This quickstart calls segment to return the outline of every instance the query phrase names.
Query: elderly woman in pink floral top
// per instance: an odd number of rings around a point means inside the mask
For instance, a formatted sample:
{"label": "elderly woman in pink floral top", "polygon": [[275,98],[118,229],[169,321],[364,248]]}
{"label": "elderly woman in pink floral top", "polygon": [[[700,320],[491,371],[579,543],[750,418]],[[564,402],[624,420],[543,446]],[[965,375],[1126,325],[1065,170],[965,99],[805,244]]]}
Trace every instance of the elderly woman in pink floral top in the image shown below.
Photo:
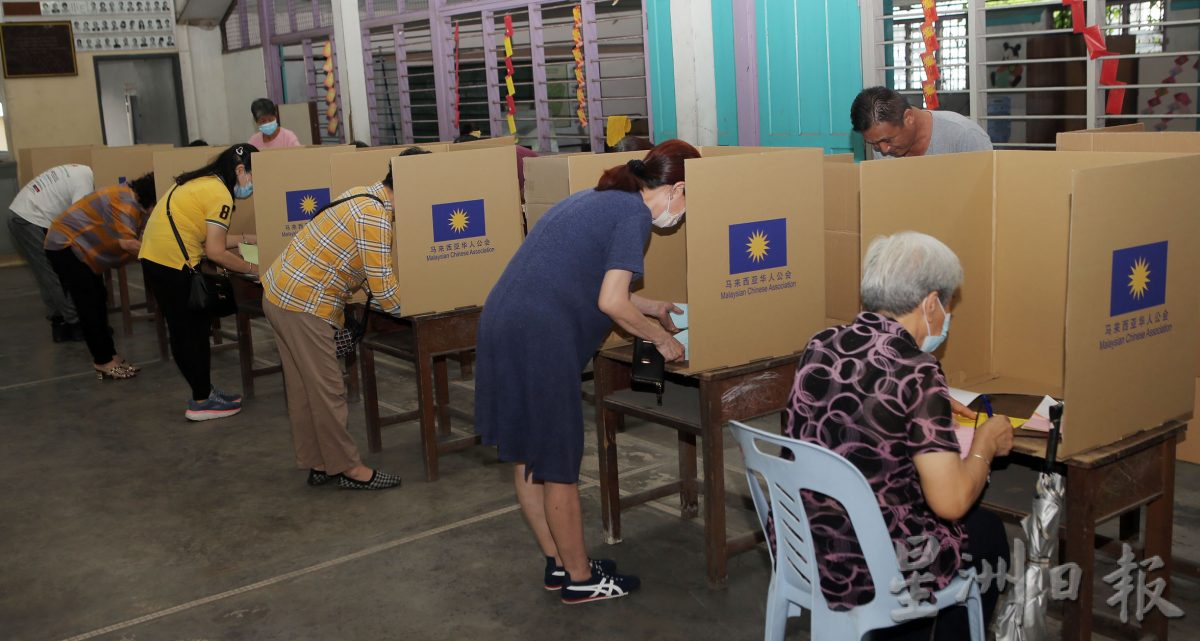
{"label": "elderly woman in pink floral top", "polygon": [[[945,340],[949,328],[951,299],[962,281],[962,268],[955,254],[941,242],[924,234],[905,232],[874,240],[864,261],[861,291],[864,311],[849,325],[827,329],[812,338],[798,367],[788,409],[786,435],[836,451],[860,469],[874,490],[893,541],[910,549],[909,537],[923,537],[920,571],[934,576],[924,587],[943,589],[962,568],[1009,559],[1005,530],[997,516],[977,506],[994,457],[1007,455],[1012,445],[1012,427],[1007,418],[999,415],[981,424],[967,456],[962,458],[954,433],[952,412],[974,414],[952,401],[938,359],[932,354]],[[804,498],[819,557],[820,585],[831,608],[847,610],[869,602],[876,591],[890,586],[874,586],[845,511],[833,498],[809,493]],[[945,609],[937,620],[936,639],[969,639],[965,608]],[[883,639],[929,639],[935,619],[924,619],[885,632]],[[983,594],[984,615],[990,616],[998,595],[995,588]]]}

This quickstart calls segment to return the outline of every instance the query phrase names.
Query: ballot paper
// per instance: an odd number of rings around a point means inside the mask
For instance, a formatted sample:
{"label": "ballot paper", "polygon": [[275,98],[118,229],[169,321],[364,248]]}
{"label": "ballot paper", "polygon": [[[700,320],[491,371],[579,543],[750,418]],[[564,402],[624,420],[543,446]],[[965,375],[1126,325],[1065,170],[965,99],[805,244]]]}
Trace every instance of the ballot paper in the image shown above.
{"label": "ballot paper", "polygon": [[238,246],[239,252],[245,261],[257,265],[259,262],[259,255],[258,246],[254,244],[239,243]]}
{"label": "ballot paper", "polygon": [[689,329],[688,318],[688,305],[683,303],[677,303],[674,305],[682,311],[679,313],[671,312],[670,317],[676,328],[682,330],[673,337],[680,342],[684,349],[684,360],[688,360],[689,348],[688,339]]}

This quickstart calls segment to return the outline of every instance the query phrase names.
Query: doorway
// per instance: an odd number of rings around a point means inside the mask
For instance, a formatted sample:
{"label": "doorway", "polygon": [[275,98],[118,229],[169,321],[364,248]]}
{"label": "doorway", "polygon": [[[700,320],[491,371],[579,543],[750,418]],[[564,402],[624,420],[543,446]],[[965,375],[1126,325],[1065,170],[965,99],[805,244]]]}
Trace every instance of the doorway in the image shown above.
{"label": "doorway", "polygon": [[97,56],[94,62],[104,143],[109,146],[122,146],[136,144],[171,144],[182,147],[186,142],[186,124],[182,93],[181,73],[177,54],[153,54],[142,56]]}

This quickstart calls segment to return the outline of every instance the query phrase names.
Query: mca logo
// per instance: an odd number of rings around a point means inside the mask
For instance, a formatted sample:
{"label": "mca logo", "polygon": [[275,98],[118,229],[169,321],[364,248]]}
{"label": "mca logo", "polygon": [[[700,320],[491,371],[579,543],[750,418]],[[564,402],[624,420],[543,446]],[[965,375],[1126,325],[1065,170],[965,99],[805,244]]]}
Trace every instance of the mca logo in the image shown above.
{"label": "mca logo", "polygon": [[474,200],[454,202],[432,205],[432,217],[434,242],[441,242],[486,236],[485,200]]}
{"label": "mca logo", "polygon": [[787,265],[787,246],[786,219],[780,218],[730,225],[728,231],[729,259],[729,274],[733,275],[748,272],[779,268]]}
{"label": "mca logo", "polygon": [[1117,316],[1165,304],[1167,268],[1168,241],[1114,250],[1112,258],[1110,305],[1110,316]]}
{"label": "mca logo", "polygon": [[330,202],[329,188],[317,188],[315,189],[303,189],[291,191],[287,191],[285,195],[286,211],[288,222],[305,222],[311,219],[314,214]]}

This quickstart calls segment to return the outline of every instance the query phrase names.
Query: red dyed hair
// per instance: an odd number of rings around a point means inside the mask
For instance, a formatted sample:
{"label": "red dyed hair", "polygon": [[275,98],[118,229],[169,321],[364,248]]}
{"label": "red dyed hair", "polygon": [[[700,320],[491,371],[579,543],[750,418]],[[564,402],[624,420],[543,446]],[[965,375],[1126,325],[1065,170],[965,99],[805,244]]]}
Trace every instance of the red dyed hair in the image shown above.
{"label": "red dyed hair", "polygon": [[596,187],[596,191],[615,190],[635,192],[664,185],[669,185],[684,181],[685,159],[701,157],[699,151],[690,144],[681,140],[673,139],[659,144],[649,151],[644,159],[632,161],[609,169],[603,174]]}

